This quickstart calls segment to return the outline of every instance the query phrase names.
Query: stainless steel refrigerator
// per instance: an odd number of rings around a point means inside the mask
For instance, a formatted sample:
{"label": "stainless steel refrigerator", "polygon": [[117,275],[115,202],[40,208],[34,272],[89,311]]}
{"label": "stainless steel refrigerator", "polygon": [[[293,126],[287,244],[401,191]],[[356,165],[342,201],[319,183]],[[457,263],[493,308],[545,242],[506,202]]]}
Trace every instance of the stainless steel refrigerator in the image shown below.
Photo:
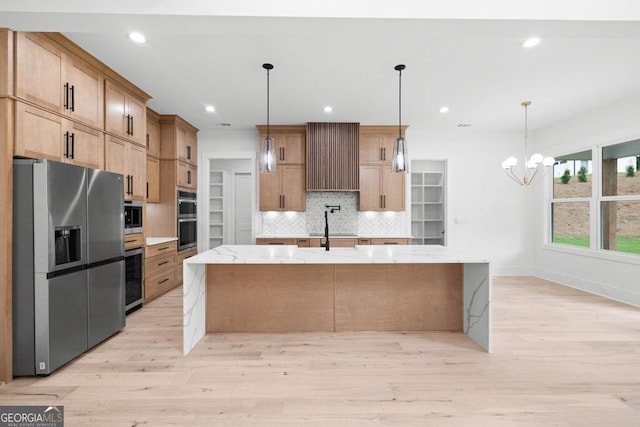
{"label": "stainless steel refrigerator", "polygon": [[46,160],[14,160],[13,299],[14,375],[47,375],[74,358],[118,331],[125,326],[124,246],[123,175]]}

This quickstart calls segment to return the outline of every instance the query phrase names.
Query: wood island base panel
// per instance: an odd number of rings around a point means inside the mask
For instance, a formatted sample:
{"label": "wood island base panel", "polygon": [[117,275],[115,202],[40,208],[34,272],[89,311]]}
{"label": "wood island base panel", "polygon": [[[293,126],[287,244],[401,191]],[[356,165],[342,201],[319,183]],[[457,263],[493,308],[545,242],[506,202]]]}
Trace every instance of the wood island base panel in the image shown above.
{"label": "wood island base panel", "polygon": [[183,352],[187,355],[206,333],[229,332],[317,332],[384,331],[461,331],[487,352],[491,352],[491,280],[489,262],[480,258],[467,256],[443,247],[411,246],[357,246],[353,248],[335,248],[328,252],[321,248],[299,248],[295,246],[247,246],[221,246],[185,260],[183,294]]}
{"label": "wood island base panel", "polygon": [[367,331],[463,331],[462,294],[462,266],[458,264],[395,264],[363,265],[359,264],[335,265],[314,264],[294,265],[281,264],[273,265],[239,264],[229,265],[210,264],[206,269],[206,332],[342,332]]}

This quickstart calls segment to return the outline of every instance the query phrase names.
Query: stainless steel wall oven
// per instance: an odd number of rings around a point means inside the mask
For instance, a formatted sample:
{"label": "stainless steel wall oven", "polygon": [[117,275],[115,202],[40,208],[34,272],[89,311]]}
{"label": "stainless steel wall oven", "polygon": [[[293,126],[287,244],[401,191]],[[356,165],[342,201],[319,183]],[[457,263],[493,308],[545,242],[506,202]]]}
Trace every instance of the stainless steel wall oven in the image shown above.
{"label": "stainless steel wall oven", "polygon": [[125,222],[124,227],[124,234],[143,233],[143,225],[142,202],[135,200],[124,200],[124,218]]}
{"label": "stainless steel wall oven", "polygon": [[197,242],[197,210],[196,193],[183,191],[179,190],[177,193],[177,217],[178,251],[196,246]]}

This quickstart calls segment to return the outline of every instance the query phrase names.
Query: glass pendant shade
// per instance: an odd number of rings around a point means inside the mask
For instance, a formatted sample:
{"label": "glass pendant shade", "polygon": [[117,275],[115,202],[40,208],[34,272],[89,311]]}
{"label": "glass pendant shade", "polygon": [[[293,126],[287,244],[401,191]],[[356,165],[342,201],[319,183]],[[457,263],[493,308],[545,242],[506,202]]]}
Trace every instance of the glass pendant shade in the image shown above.
{"label": "glass pendant shade", "polygon": [[393,151],[393,168],[394,172],[408,172],[408,157],[406,141],[404,137],[400,137],[395,140]]}
{"label": "glass pendant shade", "polygon": [[275,172],[276,170],[277,161],[275,153],[275,143],[273,138],[269,134],[263,139],[262,144],[263,146],[261,152],[262,152],[260,165],[261,172],[269,172],[267,173]]}
{"label": "glass pendant shade", "polygon": [[275,143],[270,134],[269,123],[269,116],[270,86],[269,84],[270,80],[270,71],[275,67],[269,63],[265,63],[262,67],[267,71],[267,110],[266,108],[267,115],[267,133],[261,144],[260,151],[260,171],[266,173],[272,173],[276,171],[277,160],[275,153]]}
{"label": "glass pendant shade", "polygon": [[408,161],[409,163],[407,148],[407,144],[406,140],[402,135],[402,71],[407,67],[403,64],[399,64],[393,68],[398,72],[399,81],[398,90],[398,116],[399,120],[398,125],[398,137],[394,143],[393,152],[393,171],[399,173],[409,173]]}

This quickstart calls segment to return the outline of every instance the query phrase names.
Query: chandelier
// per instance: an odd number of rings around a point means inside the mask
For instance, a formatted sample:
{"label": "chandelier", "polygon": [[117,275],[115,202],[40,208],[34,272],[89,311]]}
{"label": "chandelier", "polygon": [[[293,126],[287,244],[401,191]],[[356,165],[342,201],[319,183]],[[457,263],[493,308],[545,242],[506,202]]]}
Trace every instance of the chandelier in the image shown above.
{"label": "chandelier", "polygon": [[522,178],[518,177],[512,169],[517,165],[518,161],[516,157],[510,157],[502,162],[502,167],[510,178],[521,185],[530,185],[538,172],[540,164],[546,167],[552,166],[556,160],[552,157],[543,157],[543,155],[539,153],[534,154],[527,160],[528,152],[528,141],[527,118],[527,111],[528,107],[532,103],[529,101],[525,101],[521,103],[525,110],[524,141],[524,170]]}

